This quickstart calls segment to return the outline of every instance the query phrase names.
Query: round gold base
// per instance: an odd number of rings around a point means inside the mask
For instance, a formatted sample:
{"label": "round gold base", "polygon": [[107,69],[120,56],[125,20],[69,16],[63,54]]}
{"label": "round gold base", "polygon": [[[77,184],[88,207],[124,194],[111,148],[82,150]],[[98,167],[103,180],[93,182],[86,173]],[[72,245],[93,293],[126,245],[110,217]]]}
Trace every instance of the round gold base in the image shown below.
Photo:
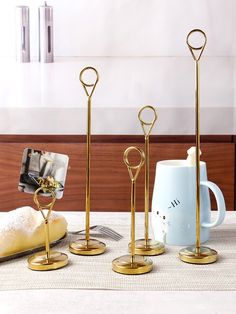
{"label": "round gold base", "polygon": [[71,253],[78,255],[98,255],[104,253],[106,249],[106,247],[105,243],[95,239],[85,240],[87,239],[80,239],[72,243],[70,243],[69,249]]}
{"label": "round gold base", "polygon": [[63,267],[67,265],[68,263],[68,256],[65,254],[60,252],[52,251],[50,252],[50,256],[49,260],[47,259],[45,250],[41,252],[37,253],[34,255],[29,257],[28,260],[28,268],[32,270],[43,271],[51,270],[55,270]]}
{"label": "round gold base", "polygon": [[123,274],[130,275],[142,274],[147,273],[151,271],[153,267],[153,263],[151,259],[142,256],[134,255],[133,262],[131,256],[132,255],[124,255],[113,260],[112,264],[112,268],[115,272]]}
{"label": "round gold base", "polygon": [[218,255],[217,251],[208,247],[201,246],[199,251],[198,252],[195,246],[191,246],[193,247],[188,247],[180,250],[179,254],[179,258],[184,262],[194,264],[208,264],[213,263],[217,261]]}
{"label": "round gold base", "polygon": [[[163,243],[154,240],[148,239],[147,243],[145,239],[139,239],[135,241],[135,253],[136,255],[151,256],[159,255],[164,253],[165,251],[165,247]],[[129,245],[129,252],[130,250],[130,243]]]}

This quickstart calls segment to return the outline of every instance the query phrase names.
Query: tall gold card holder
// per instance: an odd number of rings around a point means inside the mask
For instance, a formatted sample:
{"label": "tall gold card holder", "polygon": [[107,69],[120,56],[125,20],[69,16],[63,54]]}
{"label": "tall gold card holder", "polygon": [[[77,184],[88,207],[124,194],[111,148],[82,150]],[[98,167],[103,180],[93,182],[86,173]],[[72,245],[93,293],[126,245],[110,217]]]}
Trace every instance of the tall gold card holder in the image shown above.
{"label": "tall gold card holder", "polygon": [[[135,221],[136,199],[136,181],[140,171],[143,165],[145,160],[145,156],[144,152],[140,149],[136,147],[131,146],[125,150],[123,159],[125,164],[126,164],[131,181],[131,242],[130,244],[131,254],[122,256],[117,258],[113,260],[112,265],[112,269],[116,272],[127,275],[142,274],[152,271],[153,264],[152,260],[143,256],[135,255]],[[131,151],[137,151],[140,155],[141,159],[138,165],[131,165],[128,159],[128,156]]]}
{"label": "tall gold card holder", "polygon": [[[194,246],[188,247],[180,250],[179,255],[180,259],[184,262],[195,264],[207,264],[215,262],[217,259],[217,251],[208,247],[201,246],[200,237],[200,229],[201,225],[200,218],[200,127],[200,112],[199,89],[199,61],[201,57],[207,41],[206,34],[202,30],[198,29],[193,29],[188,35],[186,41],[195,62],[195,117],[196,139],[196,245]],[[203,35],[204,42],[201,46],[195,47],[190,44],[190,36],[194,33],[198,33]],[[199,51],[199,55],[197,57],[196,52]]]}
{"label": "tall gold card holder", "polygon": [[[140,239],[136,240],[135,245],[135,254],[140,255],[145,255],[152,256],[161,254],[165,252],[165,247],[163,243],[153,240],[149,238],[149,180],[150,172],[149,161],[150,163],[149,156],[149,136],[157,119],[157,114],[155,108],[149,105],[147,105],[140,109],[138,116],[140,122],[144,133],[145,139],[145,226],[145,230],[144,239]],[[142,117],[142,112],[151,110],[153,114],[153,117],[152,121],[145,121]]]}
{"label": "tall gold card holder", "polygon": [[[86,234],[84,239],[79,239],[76,241],[71,243],[69,247],[70,252],[74,254],[81,255],[98,255],[104,253],[106,249],[106,244],[98,240],[90,238],[90,178],[90,169],[91,147],[91,104],[92,96],[99,79],[99,75],[96,69],[92,67],[85,67],[80,73],[80,81],[83,87],[88,98],[87,109],[87,138],[86,161]],[[86,83],[83,78],[83,76],[86,71],[92,71],[96,74],[96,79],[94,83]],[[89,92],[89,87],[91,89]]]}
{"label": "tall gold card holder", "polygon": [[[59,252],[50,250],[49,224],[50,215],[56,200],[56,196],[55,192],[56,186],[56,181],[51,177],[41,180],[40,187],[35,191],[34,196],[34,201],[40,211],[42,215],[44,220],[45,234],[45,251],[40,252],[33,255],[28,258],[28,266],[31,270],[44,271],[51,270],[55,270],[63,267],[68,264],[68,257],[66,254]],[[40,192],[51,193],[52,201],[48,204],[44,205],[40,203],[38,197]],[[47,210],[47,213],[46,213],[42,210]]]}

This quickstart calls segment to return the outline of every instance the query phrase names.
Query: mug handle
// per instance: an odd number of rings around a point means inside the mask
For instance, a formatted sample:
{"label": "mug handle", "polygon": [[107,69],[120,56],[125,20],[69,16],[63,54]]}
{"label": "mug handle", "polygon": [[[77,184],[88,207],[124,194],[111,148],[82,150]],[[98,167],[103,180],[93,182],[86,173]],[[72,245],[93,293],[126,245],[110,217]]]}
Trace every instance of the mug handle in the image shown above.
{"label": "mug handle", "polygon": [[217,217],[215,221],[213,222],[207,223],[209,222],[204,222],[200,225],[203,227],[209,228],[217,226],[221,224],[225,218],[226,210],[225,202],[223,194],[219,187],[214,183],[210,181],[201,181],[200,184],[208,187],[213,193],[215,197],[217,205]]}

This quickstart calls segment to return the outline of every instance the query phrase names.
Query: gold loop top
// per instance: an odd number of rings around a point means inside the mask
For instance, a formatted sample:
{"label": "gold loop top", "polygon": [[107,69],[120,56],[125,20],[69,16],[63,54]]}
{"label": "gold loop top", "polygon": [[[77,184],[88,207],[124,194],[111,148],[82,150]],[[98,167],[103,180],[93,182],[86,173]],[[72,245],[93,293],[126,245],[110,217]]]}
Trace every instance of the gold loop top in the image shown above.
{"label": "gold loop top", "polygon": [[[56,189],[58,189],[60,187],[59,182],[55,180],[52,176],[49,176],[45,178],[38,178],[38,182],[40,186],[35,192],[34,195],[34,202],[42,214],[44,219],[48,219],[50,215],[52,209],[56,200]],[[41,204],[38,199],[38,196],[41,191],[44,193],[50,193],[52,200],[49,204]],[[46,216],[44,215],[43,210],[44,209],[48,209],[48,212]]]}
{"label": "gold loop top", "polygon": [[[41,212],[43,216],[44,220],[45,219],[49,218],[51,211],[54,205],[56,200],[56,196],[55,191],[54,191],[51,189],[46,190],[50,193],[51,193],[52,201],[50,203],[46,204],[41,204],[38,199],[39,192],[41,191],[45,192],[45,187],[42,186],[36,190],[34,194],[34,202],[38,208]],[[42,210],[44,209],[48,209],[48,214],[45,216]]]}
{"label": "gold loop top", "polygon": [[[91,67],[85,67],[80,73],[80,74],[79,78],[85,91],[87,96],[90,97],[91,97],[93,93],[98,81],[99,81],[99,76],[98,72],[95,68]],[[91,71],[95,72],[96,78],[94,83],[88,83],[84,81],[83,76],[84,72],[86,72],[87,71]],[[88,87],[92,87],[92,91],[91,89],[90,94],[87,88]]]}
{"label": "gold loop top", "polygon": [[[123,158],[124,162],[126,165],[128,169],[128,170],[131,180],[135,181],[136,180],[141,169],[145,161],[145,155],[142,149],[139,148],[134,146],[130,146],[125,150]],[[139,164],[135,165],[131,165],[128,158],[129,154],[132,151],[136,151],[138,152],[140,156],[140,160]],[[135,174],[133,174],[132,170],[136,170]]]}
{"label": "gold loop top", "polygon": [[[196,61],[200,60],[202,54],[207,42],[207,37],[205,33],[205,32],[200,29],[192,29],[194,30],[190,31],[188,35],[187,34],[186,42],[189,48],[194,60]],[[195,47],[191,45],[190,40],[191,35],[195,33],[199,33],[203,35],[203,44],[200,46]],[[193,53],[197,50],[201,50],[201,51],[198,57]]]}
{"label": "gold loop top", "polygon": [[[140,121],[143,131],[145,135],[145,136],[149,136],[154,125],[157,119],[157,113],[154,107],[150,105],[146,105],[139,110],[138,117]],[[147,111],[145,110],[149,110],[153,111],[153,119],[150,121],[145,121],[142,119],[142,115],[143,111]],[[145,126],[150,126],[146,131]]]}

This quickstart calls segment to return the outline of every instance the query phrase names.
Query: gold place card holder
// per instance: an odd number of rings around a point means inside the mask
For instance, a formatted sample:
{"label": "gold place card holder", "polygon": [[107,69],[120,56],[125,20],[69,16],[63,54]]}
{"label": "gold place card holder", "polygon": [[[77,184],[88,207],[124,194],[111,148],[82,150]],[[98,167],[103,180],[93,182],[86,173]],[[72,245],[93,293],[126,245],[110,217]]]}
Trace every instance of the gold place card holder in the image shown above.
{"label": "gold place card holder", "polygon": [[[215,262],[217,259],[217,251],[208,247],[202,246],[201,247],[200,227],[201,229],[200,208],[200,109],[199,78],[199,62],[203,52],[206,45],[207,39],[206,34],[202,30],[198,29],[194,29],[187,35],[187,39],[186,41],[191,53],[195,63],[195,124],[196,146],[196,203],[196,245],[194,246],[188,247],[180,250],[179,255],[180,259],[184,262],[195,264],[207,264]],[[193,34],[197,35],[201,35],[203,37],[203,41],[202,45],[196,47],[190,43],[190,38]]]}
{"label": "gold place card holder", "polygon": [[[145,215],[144,234],[144,239],[140,239],[136,240],[135,245],[135,254],[140,255],[157,255],[161,254],[165,252],[165,248],[164,244],[158,241],[153,240],[149,238],[149,192],[150,170],[149,144],[149,137],[157,119],[157,114],[155,108],[149,105],[147,105],[140,109],[138,116],[145,138],[145,184],[144,191],[145,189],[144,198]],[[151,121],[147,121],[143,116],[145,112],[151,112],[153,117]]]}
{"label": "gold place card holder", "polygon": [[[68,256],[64,253],[50,250],[50,229],[49,231],[50,218],[56,199],[62,198],[64,189],[69,157],[66,155],[39,150],[29,148],[25,148],[23,154],[19,183],[18,187],[19,191],[32,194],[34,202],[41,213],[44,221],[45,239],[45,251],[40,252],[33,255],[28,258],[28,267],[32,270],[45,271],[58,269],[67,265],[68,263]],[[47,197],[52,198],[51,203],[45,204],[39,200],[39,197]]]}
{"label": "gold place card holder", "polygon": [[[91,148],[91,106],[92,96],[99,80],[99,75],[96,69],[92,67],[85,67],[80,73],[80,80],[87,96],[88,97],[87,102],[87,138],[86,161],[86,225],[85,227],[86,231],[85,238],[76,240],[75,242],[70,243],[69,249],[71,253],[79,255],[98,255],[104,253],[106,249],[106,244],[98,240],[90,238],[90,202],[91,198],[90,193],[90,170]],[[92,72],[95,74],[95,83],[86,83],[83,77],[85,72],[88,74]]]}
{"label": "gold place card holder", "polygon": [[[131,237],[130,250],[131,254],[121,256],[113,260],[112,264],[112,268],[115,272],[128,275],[142,274],[152,271],[153,263],[151,259],[143,256],[135,255],[135,221],[136,199],[136,181],[138,177],[140,171],[145,161],[145,156],[144,152],[140,149],[136,147],[131,146],[125,150],[124,155],[124,162],[127,167],[128,171],[131,181]],[[128,158],[130,152],[134,151],[133,152],[137,151],[140,156],[140,160],[139,164],[135,165],[131,165],[131,164]]]}
{"label": "gold place card holder", "polygon": [[[37,253],[32,256],[28,258],[28,267],[33,270],[45,271],[46,270],[53,270],[61,268],[68,264],[68,256],[64,253],[56,251],[50,251],[49,225],[49,221],[52,210],[56,200],[56,196],[55,191],[57,189],[58,183],[52,177],[48,177],[41,180],[39,188],[35,191],[34,196],[34,201],[40,211],[42,215],[44,220],[45,234],[45,251]],[[45,193],[49,193],[52,199],[52,201],[48,204],[44,204],[40,203],[39,198],[39,194],[42,190]]]}

